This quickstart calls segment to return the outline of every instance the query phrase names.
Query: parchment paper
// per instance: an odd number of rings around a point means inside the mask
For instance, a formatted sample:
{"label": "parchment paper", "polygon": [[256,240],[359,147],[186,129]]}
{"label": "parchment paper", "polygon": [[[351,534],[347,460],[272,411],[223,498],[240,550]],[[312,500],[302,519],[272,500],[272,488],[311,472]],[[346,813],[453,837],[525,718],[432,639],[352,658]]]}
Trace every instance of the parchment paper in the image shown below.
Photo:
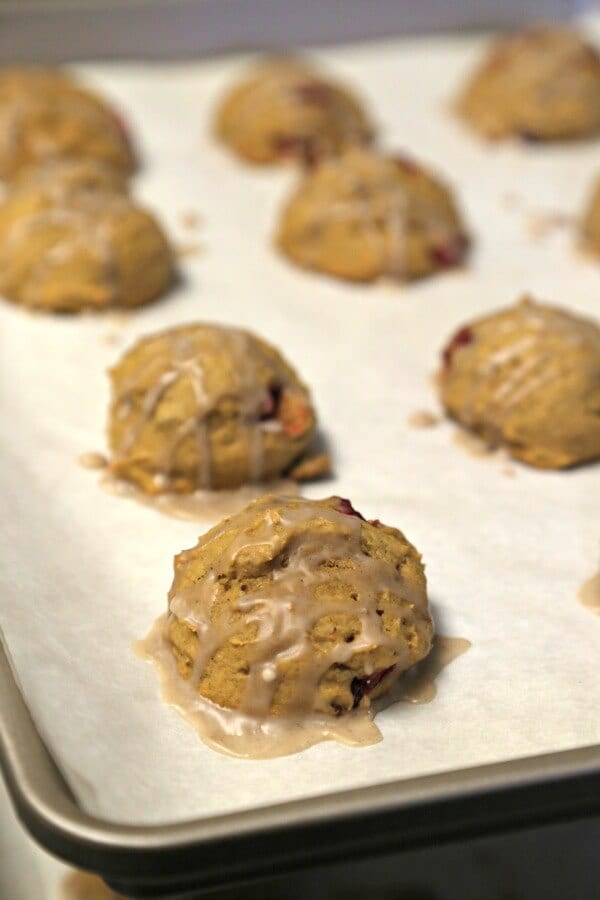
{"label": "parchment paper", "polygon": [[[524,289],[583,313],[599,315],[600,265],[577,256],[569,227],[533,236],[530,219],[542,212],[578,214],[599,163],[598,143],[559,147],[482,145],[449,116],[446,104],[481,49],[481,41],[440,39],[340,48],[321,54],[334,73],[355,82],[377,116],[385,146],[405,149],[440,171],[456,189],[476,244],[469,269],[409,286],[354,287],[296,270],[269,246],[278,208],[295,180],[293,171],[257,170],[241,164],[215,145],[208,130],[212,105],[240,70],[241,59],[177,66],[81,66],[84,75],[119,102],[130,118],[145,159],[136,194],[161,213],[177,243],[202,245],[202,251],[181,261],[185,282],[166,300],[123,321],[113,316],[71,318],[29,315],[4,303],[0,308],[2,537],[0,545],[1,621],[32,714],[84,807],[114,821],[151,823],[234,811],[314,794],[594,743],[600,739],[600,619],[576,603],[577,589],[597,567],[600,484],[598,466],[567,473],[543,473],[516,464],[511,478],[496,459],[473,459],[452,441],[452,425],[417,431],[406,420],[416,409],[436,409],[430,378],[440,346],[457,325],[472,316],[513,302]],[[335,461],[335,479],[306,489],[308,495],[346,494],[364,514],[400,526],[424,554],[439,632],[470,638],[474,647],[441,675],[437,700],[427,706],[394,705],[379,716],[384,742],[362,750],[324,743],[294,757],[257,762],[226,758],[206,748],[176,712],[160,703],[154,669],[135,658],[130,648],[165,606],[173,553],[194,544],[204,526],[173,520],[101,491],[96,474],[76,465],[79,453],[103,449],[107,391],[106,368],[137,335],[197,318],[252,327],[284,350],[311,386]],[[184,229],[179,216],[190,209],[203,216],[201,229]]]}

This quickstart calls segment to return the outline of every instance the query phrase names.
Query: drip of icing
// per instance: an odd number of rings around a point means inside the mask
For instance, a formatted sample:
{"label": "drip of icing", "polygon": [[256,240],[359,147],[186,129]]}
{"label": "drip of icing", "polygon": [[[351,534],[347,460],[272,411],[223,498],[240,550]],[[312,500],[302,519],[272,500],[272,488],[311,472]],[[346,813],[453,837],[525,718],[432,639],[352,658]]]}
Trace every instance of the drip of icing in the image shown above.
{"label": "drip of icing", "polygon": [[[425,595],[409,583],[389,562],[366,555],[361,548],[361,520],[328,507],[311,508],[286,498],[284,508],[272,508],[283,501],[270,495],[257,501],[239,517],[239,531],[203,579],[187,589],[171,588],[168,616],[162,618],[138,649],[162,670],[164,696],[194,722],[200,734],[210,745],[235,755],[270,756],[291,752],[328,737],[354,744],[379,735],[364,705],[337,718],[316,711],[320,681],[332,665],[345,665],[358,653],[365,654],[386,646],[393,653],[394,663],[386,675],[388,685],[412,664],[407,640],[395,638],[385,631],[382,617],[377,610],[377,598],[385,591],[402,600],[404,634],[411,634],[423,648],[428,645],[432,628]],[[241,710],[219,708],[199,693],[199,686],[214,653],[249,623],[257,627]],[[256,547],[268,548],[266,558],[275,559],[284,546],[275,525],[299,526],[297,537],[286,544],[286,564],[273,566],[271,579],[256,590],[246,592],[235,606],[244,619],[219,614],[219,601],[221,594],[219,576]],[[351,642],[333,643],[316,651],[309,637],[318,620],[341,613],[360,622]],[[178,675],[168,635],[169,626],[175,621],[184,621],[197,636],[194,664],[189,680]],[[346,603],[314,600],[319,587],[333,579],[331,563],[336,560],[344,561],[334,576],[343,582],[346,571],[356,594],[356,606],[350,612]],[[289,662],[295,662],[293,711],[284,716],[268,715]],[[333,528],[310,535],[310,521],[329,523]],[[185,565],[186,553],[179,555],[175,567]],[[365,675],[373,675],[373,667],[365,666]],[[212,533],[210,541],[220,536],[222,529]]]}
{"label": "drip of icing", "polygon": [[[207,745],[220,752],[244,758],[270,758],[292,754],[325,740],[334,740],[350,746],[366,746],[379,742],[383,736],[366,709],[356,709],[338,718],[314,713],[301,719],[264,717],[258,720],[238,711],[226,710],[207,700],[180,676],[166,635],[167,615],[163,614],[155,623],[147,638],[135,643],[134,650],[139,657],[154,664],[160,679],[162,700],[175,707]],[[471,647],[467,639],[436,635],[430,656],[400,677],[388,694],[374,701],[374,709],[380,711],[398,702],[425,704],[434,700],[437,694],[436,679],[440,672]],[[261,676],[270,682],[273,669],[265,665]]]}
{"label": "drip of icing", "polygon": [[175,707],[208,746],[222,753],[237,757],[258,759],[279,757],[299,752],[321,741],[334,740],[352,746],[364,746],[381,741],[381,733],[366,711],[359,709],[340,717],[314,713],[301,719],[266,717],[258,719],[243,713],[222,708],[203,697],[188,680],[182,679],[179,674],[170,644],[166,638],[167,615],[162,615],[155,623],[147,638],[134,644],[135,655],[154,664],[160,679],[162,700]]}
{"label": "drip of icing", "polygon": [[578,597],[579,601],[582,605],[596,614],[600,615],[600,570],[583,584],[579,591]]}
{"label": "drip of icing", "polygon": [[461,419],[471,425],[477,418],[477,400],[490,389],[486,416],[501,424],[510,414],[513,409],[546,384],[556,379],[556,348],[549,340],[547,344],[545,339],[557,334],[565,347],[584,347],[588,341],[598,342],[595,326],[580,320],[574,321],[572,317],[557,310],[550,310],[530,301],[524,301],[506,318],[493,324],[494,330],[502,339],[498,346],[490,352],[478,373],[468,398],[461,409]]}
{"label": "drip of icing", "polygon": [[401,700],[417,704],[428,703],[435,698],[437,691],[435,680],[439,673],[458,657],[466,652],[472,646],[470,641],[464,638],[453,637],[436,634],[434,638],[432,648],[428,656],[407,672],[398,681],[391,692],[390,701]]}
{"label": "drip of icing", "polygon": [[[147,390],[137,418],[128,425],[116,454],[117,459],[128,455],[136,445],[144,427],[153,417],[160,402],[169,388],[182,378],[187,378],[193,390],[197,408],[195,416],[180,425],[157,467],[157,487],[168,488],[177,450],[183,440],[192,435],[196,438],[198,462],[197,483],[201,489],[209,489],[211,485],[212,454],[208,419],[212,411],[228,396],[235,396],[240,405],[241,419],[245,431],[250,481],[260,483],[264,473],[264,434],[269,429],[282,427],[277,420],[260,422],[260,409],[267,389],[258,381],[257,362],[263,357],[263,350],[245,331],[211,325],[202,331],[202,339],[207,340],[210,349],[222,355],[227,361],[233,376],[233,387],[216,392],[209,391],[206,386],[202,351],[192,338],[177,330],[165,333],[170,353],[167,369],[163,357],[155,357],[137,369],[123,386],[117,401],[116,416],[125,420],[130,416],[132,408],[131,396],[141,389],[142,381],[147,377],[150,367],[157,366],[161,369],[154,386]],[[289,383],[289,375],[283,364],[273,357],[264,355],[265,366],[274,369],[279,383],[285,385]]]}
{"label": "drip of icing", "polygon": [[[188,521],[208,522],[218,520],[239,512],[251,502],[267,492],[276,491],[292,496],[299,494],[299,486],[294,482],[286,480],[275,481],[268,484],[249,484],[233,490],[197,490],[191,493],[177,493],[166,490],[156,494],[149,494],[143,491],[130,482],[116,478],[111,472],[105,471],[100,480],[100,485],[107,493],[130,500],[170,517]],[[93,468],[88,463],[87,468]]]}

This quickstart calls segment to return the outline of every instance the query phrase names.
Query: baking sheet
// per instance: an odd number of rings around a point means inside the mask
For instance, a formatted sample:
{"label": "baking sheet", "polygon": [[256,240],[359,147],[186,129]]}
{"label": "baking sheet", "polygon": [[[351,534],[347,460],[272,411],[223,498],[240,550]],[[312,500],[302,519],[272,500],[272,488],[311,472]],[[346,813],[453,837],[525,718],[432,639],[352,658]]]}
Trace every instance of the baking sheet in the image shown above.
{"label": "baking sheet", "polygon": [[[451,424],[420,431],[407,425],[414,410],[436,408],[430,377],[440,345],[461,321],[511,302],[525,289],[577,311],[599,316],[600,267],[574,253],[570,229],[543,227],[547,213],[578,213],[598,164],[598,143],[554,148],[531,146],[484,147],[447,114],[448,100],[476,57],[482,41],[437,38],[341,48],[318,54],[339,75],[357,83],[379,119],[384,145],[407,150],[438,169],[455,186],[476,242],[470,268],[410,286],[353,287],[294,269],[268,245],[278,208],[295,180],[293,171],[254,170],[237,162],[213,143],[208,126],[212,105],[244,64],[239,58],[176,66],[82,65],[82,72],[124,107],[138,136],[146,165],[136,184],[136,194],[159,211],[178,244],[201,244],[201,251],[182,260],[185,282],[164,302],[130,316],[56,318],[30,315],[5,304],[0,307],[0,495],[4,498],[0,550],[0,618],[22,686],[37,724],[81,803],[89,811],[118,822],[157,823],[240,810],[289,799],[594,743],[600,739],[600,619],[576,603],[577,590],[598,563],[600,473],[597,466],[566,473],[543,473],[512,464],[513,478],[498,459],[474,459],[453,442]],[[108,365],[140,334],[197,318],[251,327],[281,347],[311,386],[335,460],[335,479],[305,488],[307,495],[346,494],[364,514],[400,526],[423,553],[439,632],[470,638],[474,647],[441,674],[437,700],[426,706],[395,705],[378,716],[383,742],[360,750],[327,742],[293,757],[264,761],[229,759],[206,748],[176,712],[160,703],[155,671],[132,655],[131,646],[165,607],[173,553],[193,545],[203,525],[173,520],[100,490],[97,475],[76,465],[80,453],[103,449]],[[195,231],[182,227],[181,213],[198,211],[202,225]]]}

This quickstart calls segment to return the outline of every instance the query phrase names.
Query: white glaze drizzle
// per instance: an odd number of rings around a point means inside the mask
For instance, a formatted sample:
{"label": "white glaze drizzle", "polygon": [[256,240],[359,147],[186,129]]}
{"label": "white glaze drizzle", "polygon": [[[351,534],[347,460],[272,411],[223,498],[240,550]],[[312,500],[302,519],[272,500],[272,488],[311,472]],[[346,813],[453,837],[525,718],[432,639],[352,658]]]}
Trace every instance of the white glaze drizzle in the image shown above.
{"label": "white glaze drizzle", "polygon": [[[383,647],[390,649],[396,668],[386,676],[390,684],[415,661],[405,636],[393,637],[385,629],[377,604],[385,591],[402,603],[403,633],[417,639],[423,655],[430,647],[432,628],[425,592],[413,587],[391,563],[366,555],[361,548],[361,520],[331,508],[286,498],[267,496],[256,501],[236,518],[237,533],[203,579],[186,589],[171,588],[168,619],[162,623],[162,638],[168,643],[165,631],[174,620],[184,621],[198,636],[192,673],[186,690],[196,713],[203,716],[208,706],[215,707],[207,716],[218,721],[221,745],[231,750],[231,739],[238,735],[268,735],[274,727],[278,734],[296,735],[300,727],[321,735],[329,716],[320,713],[317,703],[320,680],[332,665],[346,665],[357,653],[364,655]],[[221,709],[199,694],[198,688],[214,653],[250,623],[257,627],[241,710]],[[272,561],[270,578],[254,591],[248,590],[235,604],[239,617],[232,618],[219,610],[222,578],[257,549]],[[359,627],[351,642],[332,642],[315,650],[310,632],[320,619],[341,614],[358,621]],[[299,663],[289,715],[274,718],[269,712],[289,661]],[[347,603],[316,600],[315,590],[331,581],[349,582],[356,597],[355,606],[349,609]],[[360,709],[340,717],[352,730],[367,707],[364,700]],[[207,539],[214,542],[228,527],[228,520]],[[189,551],[177,557],[176,568],[185,566]],[[364,673],[372,674],[373,666],[363,659]],[[327,527],[322,530],[311,529],[311,521]],[[288,540],[281,535],[287,531],[297,535]],[[339,735],[345,726],[339,721],[335,727]]]}
{"label": "white glaze drizzle", "polygon": [[[240,405],[241,421],[245,431],[250,482],[260,482],[264,472],[264,435],[266,430],[282,428],[278,420],[260,421],[259,412],[267,390],[258,380],[255,359],[263,353],[259,344],[253,343],[250,335],[242,330],[213,325],[202,328],[202,339],[208,339],[211,351],[219,353],[226,359],[233,375],[234,387],[218,392],[211,392],[206,389],[202,349],[194,341],[177,329],[162,335],[169,343],[169,361],[164,369],[164,357],[157,356],[141,366],[124,384],[116,401],[116,416],[125,420],[131,415],[132,407],[131,397],[140,390],[146,390],[139,413],[125,428],[123,438],[116,452],[116,459],[124,458],[131,454],[140,438],[145,425],[152,420],[161,401],[170,387],[182,378],[186,378],[193,388],[196,406],[195,415],[176,428],[166,451],[157,464],[157,486],[161,489],[168,489],[177,451],[182,441],[191,435],[196,438],[198,465],[196,482],[199,489],[211,488],[212,453],[208,417],[228,395],[235,396]],[[290,377],[284,366],[273,356],[264,359],[269,367],[275,370],[279,386],[290,384]],[[156,365],[160,371],[153,386],[148,389],[142,388],[142,381],[147,378],[149,368]]]}
{"label": "white glaze drizzle", "polygon": [[600,354],[600,343],[598,329],[593,325],[552,308],[548,308],[529,300],[524,300],[503,319],[493,324],[493,328],[502,339],[486,358],[478,372],[468,397],[461,410],[461,417],[466,424],[473,424],[478,416],[477,405],[480,397],[486,394],[487,410],[486,415],[501,425],[516,406],[526,400],[546,384],[558,378],[556,347],[549,339],[554,335],[558,335],[564,348],[584,347],[590,342],[596,343]]}
{"label": "white glaze drizzle", "polygon": [[[394,161],[384,157],[379,158],[355,148],[342,157],[328,160],[317,174],[320,189],[326,183],[321,174],[334,170],[346,191],[351,195],[346,199],[339,199],[338,188],[331,186],[320,194],[313,190],[313,199],[318,197],[319,201],[314,223],[321,228],[326,227],[333,221],[355,221],[383,259],[383,274],[400,278],[406,275],[406,239],[413,202],[410,189],[391,171]],[[433,245],[455,236],[455,232],[441,220],[437,206],[419,201],[418,225]],[[368,161],[368,171],[364,165]],[[376,224],[381,217],[381,225]]]}

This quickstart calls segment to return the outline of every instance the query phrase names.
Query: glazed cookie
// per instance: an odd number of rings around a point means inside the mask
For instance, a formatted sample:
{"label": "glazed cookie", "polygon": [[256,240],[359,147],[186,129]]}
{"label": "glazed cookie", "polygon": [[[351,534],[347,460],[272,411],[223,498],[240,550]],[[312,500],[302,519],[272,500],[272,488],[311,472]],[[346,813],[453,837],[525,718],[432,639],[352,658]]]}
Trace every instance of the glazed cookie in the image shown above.
{"label": "glazed cookie", "polygon": [[514,135],[527,139],[546,141],[580,138],[596,134],[600,129],[600,57],[595,49],[574,32],[566,28],[548,25],[534,27],[514,36],[498,40],[492,47],[482,64],[469,81],[458,102],[458,112],[471,126],[488,138],[496,139]]}
{"label": "glazed cookie", "polygon": [[24,168],[50,159],[63,158],[87,158],[96,159],[124,173],[130,173],[134,167],[134,157],[130,142],[119,117],[105,102],[70,78],[56,70],[29,68],[8,68],[0,71],[0,178],[11,179]]}
{"label": "glazed cookie", "polygon": [[[205,705],[203,712],[210,717],[220,710],[230,713],[218,721],[221,732],[251,736],[254,729],[262,728],[269,738],[269,719],[287,726],[292,742],[320,721],[342,719],[354,710],[366,713],[372,700],[388,692],[399,676],[428,654],[432,646],[433,624],[428,605],[425,574],[419,553],[400,531],[376,521],[368,522],[347,501],[335,496],[321,501],[266,495],[206,533],[195,547],[177,555],[164,635],[176,663],[179,678],[186,680]],[[276,755],[296,748],[276,747],[263,755]]]}
{"label": "glazed cookie", "polygon": [[314,438],[316,419],[309,395],[293,369],[273,346],[246,331],[214,325],[198,324],[183,326],[146,337],[129,350],[111,371],[112,397],[108,429],[113,474],[135,483],[149,495],[166,491],[185,493],[200,489],[231,489],[249,483],[270,481],[288,473],[301,462]]}
{"label": "glazed cookie", "polygon": [[505,446],[514,458],[539,468],[560,469],[600,459],[600,329],[594,322],[555,307],[538,303],[526,298],[514,306],[474,321],[458,331],[443,351],[443,363],[439,376],[440,397],[447,413],[465,427],[479,435],[492,446]]}
{"label": "glazed cookie", "polygon": [[385,276],[401,280],[412,280],[459,264],[464,258],[468,245],[466,232],[450,190],[434,176],[413,162],[402,157],[385,156],[363,149],[354,148],[335,159],[326,160],[305,177],[284,208],[276,238],[277,243],[282,252],[300,266],[352,281],[371,281]]}
{"label": "glazed cookie", "polygon": [[371,140],[373,132],[367,116],[358,100],[346,89],[322,76],[310,66],[298,59],[281,58],[266,61],[228,94],[219,108],[216,120],[216,130],[218,137],[244,159],[256,163],[275,163],[290,159],[298,159],[309,164],[324,156],[338,153],[349,145],[366,143]]}
{"label": "glazed cookie", "polygon": [[122,172],[98,160],[82,158],[80,159],[55,159],[24,168],[10,183],[9,191],[40,189],[51,192],[61,199],[67,194],[82,190],[126,194],[128,189],[127,179]]}
{"label": "glazed cookie", "polygon": [[156,299],[166,291],[173,277],[173,255],[163,232],[154,218],[125,197],[112,192],[82,190],[64,191],[52,187],[15,190],[0,208],[0,293],[18,304],[44,310],[72,312],[110,307],[136,307]]}
{"label": "glazed cookie", "polygon": [[583,245],[585,249],[595,254],[600,256],[600,180],[598,180],[594,189],[581,224],[581,236]]}

